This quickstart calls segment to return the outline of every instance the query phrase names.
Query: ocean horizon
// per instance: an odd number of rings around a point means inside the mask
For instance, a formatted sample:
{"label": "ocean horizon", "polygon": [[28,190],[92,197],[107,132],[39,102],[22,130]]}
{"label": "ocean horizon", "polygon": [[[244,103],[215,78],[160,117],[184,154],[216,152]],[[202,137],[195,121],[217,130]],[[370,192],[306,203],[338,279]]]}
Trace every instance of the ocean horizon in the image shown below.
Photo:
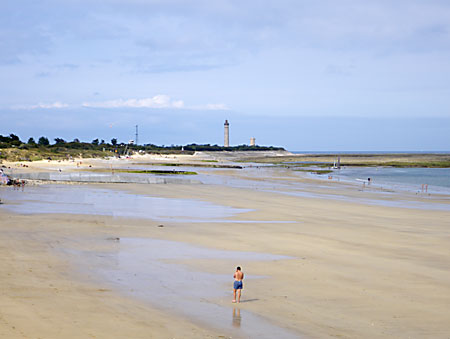
{"label": "ocean horizon", "polygon": [[400,151],[402,150],[394,151],[352,151],[348,150],[344,151],[329,150],[323,151],[288,151],[294,154],[450,154],[450,150],[446,151],[431,151],[433,150],[425,151]]}

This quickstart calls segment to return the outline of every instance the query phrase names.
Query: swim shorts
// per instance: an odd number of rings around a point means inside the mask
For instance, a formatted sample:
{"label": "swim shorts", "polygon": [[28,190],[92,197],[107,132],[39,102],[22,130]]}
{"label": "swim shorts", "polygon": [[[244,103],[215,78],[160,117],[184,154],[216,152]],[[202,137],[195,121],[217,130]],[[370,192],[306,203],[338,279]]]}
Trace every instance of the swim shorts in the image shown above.
{"label": "swim shorts", "polygon": [[241,289],[243,288],[243,284],[242,281],[234,281],[234,289]]}

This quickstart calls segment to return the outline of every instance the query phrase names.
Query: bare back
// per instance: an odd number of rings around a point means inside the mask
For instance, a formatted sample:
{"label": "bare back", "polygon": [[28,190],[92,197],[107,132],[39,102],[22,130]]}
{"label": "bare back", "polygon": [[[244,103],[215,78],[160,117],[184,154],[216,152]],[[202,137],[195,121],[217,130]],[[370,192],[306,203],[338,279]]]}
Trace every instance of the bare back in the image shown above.
{"label": "bare back", "polygon": [[242,281],[244,278],[244,273],[241,271],[237,270],[234,274],[234,277],[236,281]]}

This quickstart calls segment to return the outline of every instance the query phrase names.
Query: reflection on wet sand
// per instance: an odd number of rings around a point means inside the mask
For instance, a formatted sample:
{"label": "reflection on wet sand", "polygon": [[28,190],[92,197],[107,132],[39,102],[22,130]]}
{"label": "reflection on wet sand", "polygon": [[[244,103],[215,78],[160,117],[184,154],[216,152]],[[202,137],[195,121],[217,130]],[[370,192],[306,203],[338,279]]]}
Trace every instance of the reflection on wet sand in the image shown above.
{"label": "reflection on wet sand", "polygon": [[25,194],[14,191],[9,191],[9,198],[10,204],[3,206],[14,212],[26,214],[47,213],[58,213],[104,215],[116,217],[129,217],[146,219],[150,217],[155,220],[164,221],[186,221],[204,222],[214,220],[222,222],[222,219],[229,218],[241,213],[248,212],[249,210],[220,205],[203,201],[188,199],[165,198],[133,194],[122,191],[78,185],[44,185],[29,188]]}
{"label": "reflection on wet sand", "polygon": [[104,215],[116,217],[149,218],[163,222],[220,223],[233,223],[237,222],[244,223],[296,223],[292,221],[254,220],[242,220],[228,219],[236,216],[241,213],[249,212],[249,209],[235,208],[204,201],[188,199],[165,198],[134,194],[121,191],[101,188],[96,188],[80,185],[67,186],[63,185],[41,185],[43,186],[30,187],[25,194],[21,194],[16,191],[9,191],[9,204],[3,206],[14,212],[23,214],[58,213]]}
{"label": "reflection on wet sand", "polygon": [[242,317],[241,319],[240,309],[238,308],[233,308],[233,310],[232,323],[234,327],[239,328],[241,327],[241,323]]}
{"label": "reflection on wet sand", "polygon": [[[223,288],[229,279],[228,274],[221,274],[198,271],[177,262],[177,260],[203,259],[214,260],[236,260],[245,257],[247,261],[260,261],[289,260],[293,257],[253,252],[243,252],[211,249],[173,241],[145,238],[120,238],[120,242],[114,242],[114,251],[108,253],[84,252],[77,251],[73,253],[77,261],[90,263],[90,274],[94,275],[123,293],[131,296],[160,308],[186,316],[201,324],[212,326],[234,337],[243,337],[272,338],[279,335],[285,338],[298,338],[297,334],[271,323],[266,319],[247,311],[241,310],[237,307],[233,313],[232,324],[228,322],[230,309],[226,306],[221,304],[218,300],[227,298],[229,292]],[[245,325],[241,321],[241,316],[245,312]],[[257,279],[262,277],[252,275],[248,279]],[[154,293],[156,285],[158,293]],[[234,332],[239,328],[239,333]]]}

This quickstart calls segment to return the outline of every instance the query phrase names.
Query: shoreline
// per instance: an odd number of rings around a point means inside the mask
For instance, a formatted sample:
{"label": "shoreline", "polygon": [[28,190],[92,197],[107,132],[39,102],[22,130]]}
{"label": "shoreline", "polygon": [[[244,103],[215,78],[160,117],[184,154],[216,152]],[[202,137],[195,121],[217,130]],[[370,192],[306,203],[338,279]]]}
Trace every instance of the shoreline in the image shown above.
{"label": "shoreline", "polygon": [[[98,159],[91,162],[84,162],[82,169],[70,163],[64,164],[61,171],[56,167],[60,162],[48,161],[29,167],[23,168],[19,166],[13,173],[18,179],[24,179],[31,184],[67,184],[71,185],[84,184],[109,184],[113,183],[122,184],[174,184],[197,185],[210,184],[220,186],[224,184],[244,188],[250,188],[257,184],[259,190],[271,191],[285,194],[306,196],[311,198],[340,200],[349,198],[355,202],[359,200],[364,204],[378,204],[389,206],[388,201],[393,206],[415,208],[427,208],[434,205],[435,209],[448,209],[446,205],[450,196],[450,188],[429,186],[426,191],[421,192],[418,184],[395,182],[372,181],[371,185],[365,180],[355,180],[350,176],[346,177],[344,173],[356,170],[348,169],[338,170],[327,176],[294,171],[278,167],[254,166],[250,165],[236,171],[232,168],[210,168],[196,169],[196,175],[190,175],[143,173],[134,173],[147,166],[147,159],[138,163],[135,159],[115,159],[115,168],[111,167],[112,162]],[[187,172],[196,167],[190,167],[190,163],[180,159],[179,166],[174,167]],[[12,169],[8,169],[5,173],[11,173]],[[418,203],[409,204],[417,199]],[[352,190],[360,192],[355,194]],[[270,187],[280,187],[275,189]]]}
{"label": "shoreline", "polygon": [[[80,299],[79,307],[86,313],[77,313],[78,321],[90,323],[93,331],[101,338],[104,329],[97,318],[90,321],[92,302],[102,300],[101,305],[116,304],[121,297],[127,304],[124,326],[141,338],[150,333],[159,333],[159,337],[178,336],[187,331],[186,337],[215,337],[228,333],[197,319],[196,315],[155,309],[155,305],[112,289],[95,278],[96,264],[116,265],[126,253],[119,243],[107,239],[157,239],[219,250],[289,256],[293,260],[254,261],[244,258],[184,257],[161,259],[166,267],[185,267],[187,271],[224,276],[219,297],[198,298],[199,303],[216,304],[228,310],[220,318],[233,332],[233,308],[228,276],[236,264],[241,264],[248,278],[243,295],[245,302],[240,305],[240,330],[235,337],[252,327],[249,314],[257,314],[277,326],[305,337],[329,337],[340,336],[352,338],[409,337],[444,337],[450,329],[446,320],[450,313],[447,306],[450,295],[450,275],[447,270],[450,260],[447,255],[449,230],[446,221],[450,216],[450,212],[367,205],[362,198],[369,192],[359,192],[351,185],[323,182],[319,186],[317,180],[291,176],[285,171],[273,170],[253,179],[250,186],[236,188],[228,182],[252,174],[231,169],[220,169],[208,174],[218,180],[216,184],[189,185],[181,184],[150,185],[128,184],[84,184],[85,189],[95,188],[110,189],[146,197],[200,201],[246,210],[225,218],[228,222],[191,222],[170,218],[159,227],[160,222],[152,218],[142,219],[129,217],[71,214],[33,214],[29,216],[11,213],[0,208],[0,227],[5,245],[12,239],[14,246],[4,246],[5,258],[19,258],[24,256],[28,243],[41,248],[38,262],[30,258],[26,265],[42,266],[27,273],[18,269],[22,262],[15,259],[3,267],[2,284],[8,286],[2,300],[27,313],[52,295],[40,292],[51,275],[55,285],[89,283],[93,292],[86,294],[78,289],[64,288],[59,292],[65,300]],[[317,197],[289,195],[261,190],[261,183],[290,187],[298,180]],[[57,337],[55,330],[43,330],[38,317],[29,325],[5,311],[0,311],[0,319],[6,319],[22,330],[31,328],[47,337]],[[80,334],[66,319],[57,318],[68,314],[70,308],[54,302],[46,311],[46,319],[60,319],[62,327]],[[137,326],[136,320],[143,318],[139,313],[148,315],[155,311],[155,320]],[[343,200],[324,199],[320,194],[332,192],[345,195]],[[36,297],[19,302],[11,296],[30,294]],[[72,254],[78,251],[88,254],[92,260],[81,260]],[[145,293],[153,280],[143,288],[136,283],[137,293]],[[105,319],[113,320],[119,313],[105,312]],[[28,285],[22,280],[32,278],[38,285]],[[170,289],[163,278],[157,286]],[[0,333],[8,333],[0,320]],[[420,197],[407,195],[413,201],[421,201]],[[103,301],[104,289],[108,290],[108,299]],[[112,327],[107,333],[116,338]],[[173,325],[173,334],[165,331]],[[250,279],[253,275],[265,278]],[[22,290],[13,287],[26,285]],[[51,261],[51,268],[43,268]],[[44,277],[36,280],[44,270]],[[398,194],[390,197],[398,200]]]}

